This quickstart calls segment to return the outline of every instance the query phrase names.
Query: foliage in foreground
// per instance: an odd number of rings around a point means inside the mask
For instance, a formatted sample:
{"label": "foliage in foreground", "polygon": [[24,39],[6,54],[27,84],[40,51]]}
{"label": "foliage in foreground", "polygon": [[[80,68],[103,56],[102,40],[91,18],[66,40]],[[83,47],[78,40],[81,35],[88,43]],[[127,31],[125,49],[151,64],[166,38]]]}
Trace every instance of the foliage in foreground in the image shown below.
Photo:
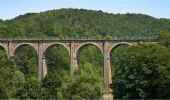
{"label": "foliage in foreground", "polygon": [[164,99],[169,99],[170,97],[170,85],[169,87],[170,81],[170,50],[164,46],[157,44],[141,44],[141,45],[129,47],[128,49],[125,49],[123,53],[119,56],[117,61],[116,62],[115,70],[114,71],[112,87],[114,92],[114,97],[117,98],[131,98],[129,99],[136,98],[144,98],[151,99],[155,98]]}
{"label": "foliage in foreground", "polygon": [[74,99],[96,99],[101,97],[102,95],[102,78],[100,72],[100,68],[97,68],[97,66],[93,66],[93,65],[89,63],[86,63],[82,66],[78,66],[80,67],[78,71],[76,72],[75,79],[74,78],[72,82],[68,87],[67,91],[68,95],[67,93],[67,98]]}

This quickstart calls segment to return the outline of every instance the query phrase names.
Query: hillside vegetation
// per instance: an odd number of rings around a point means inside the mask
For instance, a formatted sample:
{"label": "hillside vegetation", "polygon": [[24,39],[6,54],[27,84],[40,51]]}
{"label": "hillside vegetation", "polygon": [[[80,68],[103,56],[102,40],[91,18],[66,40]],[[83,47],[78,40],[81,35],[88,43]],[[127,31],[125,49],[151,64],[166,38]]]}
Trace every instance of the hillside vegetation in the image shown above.
{"label": "hillside vegetation", "polygon": [[50,37],[63,39],[64,38],[90,38],[105,38],[109,39],[117,37],[140,37],[144,36],[146,37],[150,36],[154,37],[158,35],[160,33],[165,33],[170,32],[170,20],[168,19],[158,19],[147,15],[139,14],[116,14],[106,13],[101,11],[97,11],[81,9],[60,9],[58,10],[52,10],[44,12],[38,13],[28,13],[24,15],[21,15],[13,19],[4,21],[0,20],[0,37],[3,38],[45,38]]}

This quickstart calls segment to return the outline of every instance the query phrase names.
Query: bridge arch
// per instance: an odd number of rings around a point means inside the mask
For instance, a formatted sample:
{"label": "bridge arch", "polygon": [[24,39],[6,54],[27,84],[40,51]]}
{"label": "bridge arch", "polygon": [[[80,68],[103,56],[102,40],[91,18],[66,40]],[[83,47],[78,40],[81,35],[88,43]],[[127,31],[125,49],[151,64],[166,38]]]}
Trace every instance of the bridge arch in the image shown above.
{"label": "bridge arch", "polygon": [[[51,43],[45,46],[46,47],[42,50],[43,66],[44,70],[45,70],[43,78],[44,76],[45,78],[46,74],[48,74],[50,72],[54,71],[58,68],[56,67],[60,67],[64,68],[64,69],[69,71],[70,70],[70,50],[69,46],[66,46],[68,45],[64,43],[54,42],[55,43]],[[48,53],[50,53],[50,49],[53,49],[53,47],[57,47],[56,52],[61,53],[64,52],[64,53],[60,55],[57,54],[57,56],[56,55],[52,55],[55,56],[52,58],[51,59]],[[64,60],[66,60],[66,64],[68,60],[69,64],[65,65],[67,66],[62,66],[59,64],[63,64],[63,60],[62,58],[63,57],[67,58]],[[55,62],[55,64],[54,63],[52,64],[56,66],[50,66],[50,63],[52,59],[52,62]],[[57,49],[61,49],[65,51],[58,50],[60,51],[58,52],[57,50]],[[55,61],[56,59],[55,57],[59,57],[60,58],[56,58],[59,60]],[[61,57],[60,56],[62,55],[62,57]],[[48,59],[50,58],[51,60]]]}
{"label": "bridge arch", "polygon": [[126,42],[121,42],[117,43],[112,46],[111,47],[108,52],[107,58],[110,58],[111,56],[111,54],[112,50],[116,48],[121,45],[127,45],[131,46],[133,44]]}
{"label": "bridge arch", "polygon": [[32,47],[32,49],[33,47],[36,52],[38,56],[38,51],[35,46],[31,43],[21,43],[17,45],[13,50],[12,55],[15,55],[16,51],[20,48],[26,45],[28,45]]}
{"label": "bridge arch", "polygon": [[66,45],[64,43],[54,42],[56,43],[52,43],[46,46],[43,51],[43,55],[44,57],[44,53],[50,48],[56,45],[60,45],[64,47],[66,50],[67,48],[67,50],[70,56],[70,48]]}
{"label": "bridge arch", "polygon": [[[94,64],[94,66],[97,66],[101,68],[100,73],[101,77],[103,77],[104,64],[104,60],[103,53],[102,44],[95,43],[89,42],[85,43],[84,43],[78,46],[75,51],[76,51],[75,54],[75,58],[73,59],[76,59],[76,66],[78,69],[78,66],[87,62],[91,62],[89,63]],[[92,48],[94,47],[94,50],[97,50],[97,55],[94,56],[97,56],[97,59],[94,59],[94,57],[92,52],[89,52],[87,55],[86,53],[86,57],[89,59],[84,61],[81,59],[81,52],[82,54],[84,50],[87,52],[85,49]],[[97,62],[97,63],[92,62],[95,60]],[[95,64],[97,64],[98,62],[99,66]]]}
{"label": "bridge arch", "polygon": [[89,42],[85,43],[84,43],[80,45],[79,45],[75,51],[74,59],[75,57],[76,59],[79,54],[82,48],[88,45],[93,45],[99,49],[101,52],[103,56],[103,50],[101,46],[97,43]]}
{"label": "bridge arch", "polygon": [[[15,65],[16,63],[18,68],[19,66],[19,70],[24,73],[26,79],[29,78],[33,77],[38,79],[38,74],[39,66],[38,68],[39,64],[38,66],[39,61],[38,63],[39,57],[38,59],[39,54],[38,53],[38,49],[36,49],[36,45],[35,45],[31,43],[20,43],[16,45],[14,44],[13,43],[14,49],[12,49],[12,56],[14,56],[18,59],[15,60]],[[26,56],[23,56],[23,54],[28,56],[24,57]],[[31,64],[30,62],[31,60]]]}
{"label": "bridge arch", "polygon": [[[103,86],[104,84],[104,62],[103,49],[103,45],[101,41],[101,43],[89,42],[85,42],[87,43],[83,43],[77,46],[75,50],[75,57],[77,57],[73,59],[76,59],[76,70],[78,70],[82,68],[84,67],[82,66],[87,67],[89,66],[86,66],[86,62],[90,63],[92,65],[91,67],[96,69],[94,70],[99,70],[97,71],[99,72],[94,74],[99,75],[102,80],[100,82],[102,83],[99,85]],[[81,57],[81,53],[82,54],[86,55],[83,57]],[[90,50],[92,52],[87,52]],[[82,52],[85,50],[85,53]],[[86,59],[81,59],[84,58]]]}

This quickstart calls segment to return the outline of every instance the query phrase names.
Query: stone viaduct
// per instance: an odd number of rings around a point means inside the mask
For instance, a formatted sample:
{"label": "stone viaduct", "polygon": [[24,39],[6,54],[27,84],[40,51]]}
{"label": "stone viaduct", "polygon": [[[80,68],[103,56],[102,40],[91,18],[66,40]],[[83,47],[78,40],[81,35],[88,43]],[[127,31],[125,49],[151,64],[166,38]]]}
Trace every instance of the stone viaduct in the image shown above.
{"label": "stone viaduct", "polygon": [[[36,51],[38,56],[38,70],[37,75],[38,73],[38,79],[40,80],[44,78],[48,71],[47,70],[47,66],[45,56],[44,54],[49,47],[56,45],[61,45],[65,47],[68,50],[70,59],[70,71],[72,75],[76,69],[77,70],[78,69],[77,58],[78,55],[81,48],[87,45],[93,45],[100,49],[104,59],[103,72],[103,78],[104,82],[103,91],[104,94],[109,94],[113,91],[109,88],[109,84],[111,84],[112,80],[111,70],[110,59],[110,54],[112,50],[113,49],[120,45],[126,44],[127,45],[136,45],[136,44],[141,42],[141,40],[80,40],[82,39],[76,40],[38,40],[33,40],[25,39],[27,40],[22,39],[24,40],[0,40],[0,46],[4,48],[6,50],[8,57],[13,56],[15,55],[16,50],[24,45],[29,45],[33,47]],[[146,40],[142,40],[142,42],[156,42],[156,40],[150,40],[144,39]]]}

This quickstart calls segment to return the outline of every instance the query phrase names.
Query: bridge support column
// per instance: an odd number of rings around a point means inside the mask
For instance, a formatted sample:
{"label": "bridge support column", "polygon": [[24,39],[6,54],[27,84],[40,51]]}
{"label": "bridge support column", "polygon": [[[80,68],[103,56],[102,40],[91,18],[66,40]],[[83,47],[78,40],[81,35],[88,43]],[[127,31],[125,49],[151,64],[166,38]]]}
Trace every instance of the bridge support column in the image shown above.
{"label": "bridge support column", "polygon": [[104,99],[108,100],[112,100],[113,99],[112,92],[112,91],[109,85],[112,83],[111,69],[110,62],[110,57],[108,57],[108,52],[107,47],[108,49],[108,44],[106,41],[104,44],[103,52],[104,50],[103,54],[104,52],[104,89],[103,93],[105,93],[103,95]]}
{"label": "bridge support column", "polygon": [[72,76],[77,69],[78,69],[77,60],[77,56],[75,55],[76,51],[75,53],[75,47],[74,43],[75,42],[71,43],[70,54],[70,59],[71,63],[70,61],[71,65],[71,67],[70,65],[71,69],[70,67],[71,73]]}
{"label": "bridge support column", "polygon": [[42,78],[43,74],[42,70],[43,72],[43,58],[42,60],[43,56],[43,55],[42,51],[43,53],[42,49],[43,51],[42,43],[39,43],[38,48],[38,80],[42,80],[43,76]]}
{"label": "bridge support column", "polygon": [[47,72],[47,66],[45,56],[42,54],[40,54],[39,57],[39,67],[38,71],[39,69],[38,76],[38,80],[41,80],[46,76]]}
{"label": "bridge support column", "polygon": [[13,48],[11,41],[8,41],[8,48],[7,53],[8,57],[14,56],[14,51],[12,51],[12,46]]}

